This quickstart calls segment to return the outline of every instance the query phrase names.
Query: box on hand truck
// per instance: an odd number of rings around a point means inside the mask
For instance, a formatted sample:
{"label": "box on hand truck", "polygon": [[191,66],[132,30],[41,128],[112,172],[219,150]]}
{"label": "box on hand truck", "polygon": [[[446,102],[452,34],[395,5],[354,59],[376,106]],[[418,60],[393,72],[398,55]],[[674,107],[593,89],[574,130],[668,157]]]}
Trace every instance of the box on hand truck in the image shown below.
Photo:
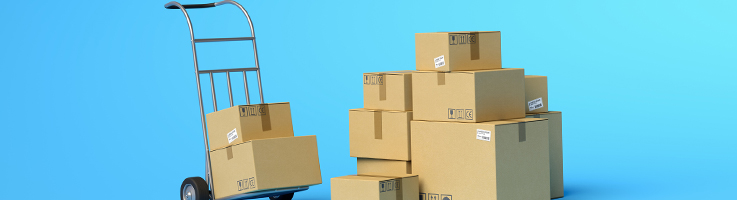
{"label": "box on hand truck", "polygon": [[[254,31],[252,21],[246,10],[237,2],[229,0],[219,2],[206,4],[195,4],[183,5],[175,1],[165,4],[166,9],[178,9],[182,11],[187,21],[190,33],[193,55],[206,157],[206,178],[190,177],[185,179],[180,188],[180,196],[182,200],[230,200],[263,198],[267,197],[273,200],[291,200],[295,192],[305,191],[312,185],[321,184],[321,175],[319,165],[316,140],[315,136],[292,137],[291,116],[284,130],[276,134],[264,135],[279,129],[272,126],[283,126],[275,121],[264,124],[265,120],[275,120],[271,116],[261,115],[257,134],[252,131],[257,128],[239,118],[244,116],[232,115],[231,120],[241,120],[235,125],[226,127],[234,132],[212,133],[219,140],[213,143],[213,148],[209,147],[213,138],[208,138],[208,129],[207,124],[214,126],[224,125],[220,121],[207,123],[210,117],[206,117],[203,105],[200,75],[209,74],[214,111],[218,112],[213,76],[214,73],[226,73],[230,107],[234,107],[231,85],[231,73],[239,73],[243,75],[246,103],[251,105],[249,95],[246,72],[252,71],[256,73],[261,104],[253,104],[262,107],[274,106],[273,112],[278,110],[276,105],[264,103],[259,64]],[[239,8],[248,20],[251,33],[251,37],[195,39],[192,24],[186,9],[218,7],[229,3]],[[196,51],[196,42],[252,41],[255,61],[255,67],[208,70],[199,70]],[[290,112],[287,103],[286,113]]]}

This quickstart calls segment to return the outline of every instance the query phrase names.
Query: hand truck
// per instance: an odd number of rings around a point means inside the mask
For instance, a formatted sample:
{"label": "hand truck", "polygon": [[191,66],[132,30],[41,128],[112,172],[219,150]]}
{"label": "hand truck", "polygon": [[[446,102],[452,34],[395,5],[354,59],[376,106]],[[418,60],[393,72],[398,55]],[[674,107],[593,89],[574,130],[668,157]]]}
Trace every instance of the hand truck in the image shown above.
{"label": "hand truck", "polygon": [[[263,105],[264,100],[261,82],[260,71],[254,31],[253,25],[250,17],[246,10],[237,2],[230,0],[223,1],[206,4],[193,4],[183,5],[175,1],[165,4],[165,9],[180,9],[183,13],[187,21],[190,33],[196,79],[200,110],[201,121],[206,153],[206,181],[199,177],[190,177],[185,179],[180,188],[180,195],[182,200],[230,200],[251,199],[268,197],[272,200],[291,200],[295,192],[305,191],[310,187],[299,187],[276,189],[246,193],[225,197],[215,197],[212,185],[211,164],[209,154],[209,147],[207,130],[201,90],[200,79],[200,74],[209,74],[214,111],[218,111],[213,78],[213,73],[226,73],[228,91],[230,106],[234,106],[232,94],[230,72],[242,72],[245,91],[246,103],[250,104],[248,85],[246,72],[251,71],[255,71],[257,76],[260,101]],[[243,13],[247,19],[250,27],[251,37],[219,38],[199,39],[195,39],[192,24],[186,9],[205,8],[210,8],[219,6],[226,4],[230,4],[238,7]],[[255,67],[249,68],[239,68],[208,70],[199,70],[196,49],[196,43],[211,42],[223,42],[225,41],[252,41],[255,63]]]}

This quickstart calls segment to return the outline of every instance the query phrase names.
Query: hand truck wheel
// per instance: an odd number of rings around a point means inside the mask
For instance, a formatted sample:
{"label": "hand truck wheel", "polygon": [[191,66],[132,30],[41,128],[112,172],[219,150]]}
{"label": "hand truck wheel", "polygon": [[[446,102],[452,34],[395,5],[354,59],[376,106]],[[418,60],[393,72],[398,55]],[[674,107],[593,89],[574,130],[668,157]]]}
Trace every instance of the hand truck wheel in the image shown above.
{"label": "hand truck wheel", "polygon": [[269,197],[270,200],[292,200],[292,199],[294,195],[294,193],[289,193],[291,194],[286,194],[282,195],[274,196]]}
{"label": "hand truck wheel", "polygon": [[206,181],[200,177],[189,177],[184,180],[180,188],[180,192],[181,200],[210,200],[210,196],[208,186]]}

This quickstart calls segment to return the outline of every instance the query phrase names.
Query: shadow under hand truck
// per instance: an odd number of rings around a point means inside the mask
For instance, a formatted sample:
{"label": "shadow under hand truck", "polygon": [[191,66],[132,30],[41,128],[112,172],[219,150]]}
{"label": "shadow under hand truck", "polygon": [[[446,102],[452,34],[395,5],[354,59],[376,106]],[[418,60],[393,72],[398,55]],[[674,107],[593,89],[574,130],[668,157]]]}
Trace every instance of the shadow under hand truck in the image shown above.
{"label": "shadow under hand truck", "polygon": [[[200,80],[200,74],[209,74],[214,111],[218,111],[217,107],[213,76],[214,73],[224,73],[226,74],[230,106],[234,106],[232,94],[230,72],[242,72],[244,84],[246,103],[250,105],[248,86],[246,72],[251,71],[255,71],[257,76],[260,99],[261,103],[264,103],[263,93],[261,83],[260,70],[256,45],[254,28],[250,17],[246,10],[237,2],[230,0],[225,0],[220,2],[205,4],[193,4],[183,5],[175,1],[165,4],[165,9],[180,9],[183,13],[187,21],[189,27],[194,63],[202,127],[206,153],[206,181],[200,177],[190,177],[185,179],[180,188],[180,195],[182,200],[230,200],[251,199],[268,197],[272,200],[291,200],[295,192],[305,191],[310,187],[298,187],[278,189],[273,189],[246,193],[225,197],[217,197],[213,196],[214,192],[212,185],[213,181],[211,171],[211,163],[209,155],[209,150],[208,135],[206,125],[206,121],[203,104]],[[195,39],[191,21],[186,9],[205,8],[211,8],[226,4],[230,4],[238,7],[243,13],[247,19],[250,27],[251,37],[219,38],[199,39]],[[208,70],[199,70],[198,65],[196,49],[196,43],[213,42],[223,42],[226,41],[252,41],[255,63],[255,67],[249,68],[239,68]]]}

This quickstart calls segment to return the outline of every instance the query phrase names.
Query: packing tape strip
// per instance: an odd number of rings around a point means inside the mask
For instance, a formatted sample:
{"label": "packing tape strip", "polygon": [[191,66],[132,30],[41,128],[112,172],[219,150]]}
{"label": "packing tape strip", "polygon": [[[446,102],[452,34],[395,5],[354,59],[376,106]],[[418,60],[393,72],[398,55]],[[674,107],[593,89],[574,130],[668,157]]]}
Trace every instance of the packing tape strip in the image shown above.
{"label": "packing tape strip", "polygon": [[444,72],[437,72],[437,81],[438,85],[445,85],[446,79],[446,73]]}
{"label": "packing tape strip", "polygon": [[[478,60],[480,57],[479,48],[480,38],[480,34],[477,32],[471,32],[469,35],[469,37],[471,60]],[[475,42],[473,42],[472,43],[471,38],[474,38]]]}
{"label": "packing tape strip", "polygon": [[379,85],[379,100],[381,101],[385,101],[386,99],[386,87],[387,75],[384,73],[382,73],[378,75],[381,77],[381,81]]}
{"label": "packing tape strip", "polygon": [[525,122],[521,122],[518,124],[518,128],[519,132],[518,131],[519,137],[519,142],[525,142],[526,140],[526,124]]}
{"label": "packing tape strip", "polygon": [[270,107],[266,104],[261,104],[261,105],[264,110],[264,114],[263,112],[260,117],[261,119],[262,130],[265,131],[269,131],[273,128],[271,126],[271,121],[270,116],[271,116],[269,108]]}
{"label": "packing tape strip", "polygon": [[234,157],[233,152],[233,146],[229,146],[227,147],[226,148],[227,160],[231,160]]}
{"label": "packing tape strip", "polygon": [[382,134],[383,136],[382,129],[382,111],[375,111],[374,114],[374,133],[375,139],[382,139]]}

